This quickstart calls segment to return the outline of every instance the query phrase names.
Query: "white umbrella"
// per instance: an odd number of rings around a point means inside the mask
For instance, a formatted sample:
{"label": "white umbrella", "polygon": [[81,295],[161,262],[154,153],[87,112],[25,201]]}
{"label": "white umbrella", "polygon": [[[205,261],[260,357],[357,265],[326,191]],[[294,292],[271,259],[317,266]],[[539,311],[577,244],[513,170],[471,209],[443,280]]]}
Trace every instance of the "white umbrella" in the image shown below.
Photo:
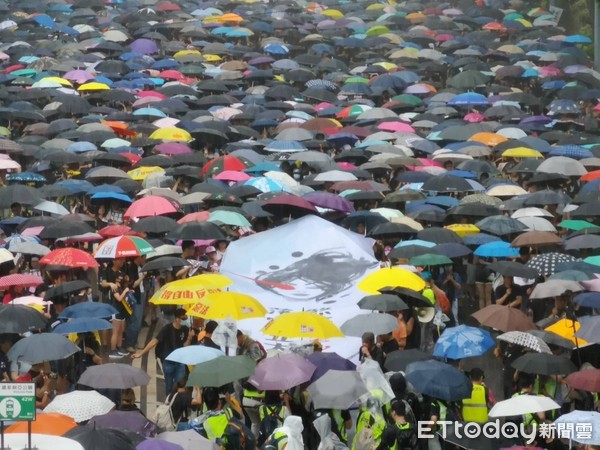
{"label": "white umbrella", "polygon": [[111,400],[95,391],[79,391],[78,390],[65,394],[59,395],[52,400],[44,410],[44,412],[52,412],[64,414],[72,418],[77,422],[84,422],[98,415],[102,415],[107,413],[113,409],[115,405]]}
{"label": "white umbrella", "polygon": [[0,263],[2,263],[15,260],[14,259],[14,255],[8,250],[4,248],[0,248]]}
{"label": "white umbrella", "polygon": [[[565,424],[564,428],[556,427],[558,433],[557,437],[569,438],[576,442],[589,445],[600,445],[600,413],[593,411],[585,411],[575,410],[562,416],[555,420],[554,424]],[[564,433],[561,437],[560,431],[561,429]]]}
{"label": "white umbrella", "polygon": [[536,299],[549,298],[561,295],[568,291],[575,292],[579,292],[584,290],[582,286],[578,283],[570,280],[550,279],[550,280],[536,285],[530,295],[530,299]]}
{"label": "white umbrella", "polygon": [[585,175],[588,171],[580,162],[572,158],[557,156],[555,157],[551,157],[542,162],[538,167],[536,171],[543,173],[556,173],[568,176],[580,176]]}
{"label": "white umbrella", "polygon": [[489,413],[489,417],[511,417],[526,414],[530,414],[557,409],[561,407],[553,400],[548,397],[531,395],[521,395],[496,403]]}
{"label": "white umbrella", "polygon": [[158,435],[157,438],[164,441],[179,445],[185,450],[217,450],[221,448],[217,444],[212,442],[193,430],[185,430],[187,431],[171,432],[164,432]]}
{"label": "white umbrella", "polygon": [[17,243],[12,246],[11,249],[14,253],[18,253],[31,255],[44,256],[50,252],[49,248],[43,245],[36,242],[24,242],[20,243]]}
{"label": "white umbrella", "polygon": [[552,352],[548,345],[540,338],[529,333],[520,331],[510,331],[499,335],[497,339],[500,340],[522,346],[533,350],[537,352],[551,354]]}
{"label": "white umbrella", "polygon": [[69,211],[61,205],[57,203],[49,201],[42,201],[33,207],[34,210],[41,212],[46,212],[55,215],[61,216],[69,214]]}
{"label": "white umbrella", "polygon": [[330,182],[349,181],[353,181],[358,180],[356,176],[349,172],[345,172],[340,170],[329,170],[331,171],[324,172],[317,175],[314,180],[320,182]]}
{"label": "white umbrella", "polygon": [[[52,435],[40,434],[31,434],[31,440],[32,448],[36,448],[38,450],[54,450],[58,449],[65,450],[84,450],[83,446],[75,440]],[[28,448],[28,433],[5,433],[4,438],[5,448],[16,448],[20,449],[24,448]]]}
{"label": "white umbrella", "polygon": [[517,219],[525,217],[553,217],[553,215],[548,211],[544,209],[535,207],[524,207],[526,208],[521,208],[515,211],[511,216],[511,218]]}
{"label": "white umbrella", "polygon": [[556,228],[547,219],[540,217],[520,217],[515,219],[526,225],[529,230],[534,231],[540,231],[557,232]]}

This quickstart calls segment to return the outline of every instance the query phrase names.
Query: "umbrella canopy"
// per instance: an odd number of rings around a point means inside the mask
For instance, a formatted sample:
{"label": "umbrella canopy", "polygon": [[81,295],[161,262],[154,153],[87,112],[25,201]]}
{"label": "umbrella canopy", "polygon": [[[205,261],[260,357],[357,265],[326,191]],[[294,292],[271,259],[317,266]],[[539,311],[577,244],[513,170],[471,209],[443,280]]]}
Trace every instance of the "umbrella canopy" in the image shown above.
{"label": "umbrella canopy", "polygon": [[308,391],[311,396],[315,409],[338,409],[345,410],[350,408],[359,398],[368,393],[367,388],[359,373],[352,371],[330,370],[308,387]]}
{"label": "umbrella canopy", "polygon": [[513,331],[528,331],[536,328],[535,324],[531,321],[529,317],[518,309],[512,308],[508,306],[500,305],[489,305],[471,315],[483,325],[500,330],[504,332]]}
{"label": "umbrella canopy", "polygon": [[159,428],[152,422],[147,419],[138,411],[126,411],[112,410],[104,414],[95,416],[88,422],[88,426],[94,426],[104,428],[111,428],[123,431],[130,431],[147,438],[155,435]]}
{"label": "umbrella canopy", "polygon": [[485,330],[464,325],[445,329],[437,341],[434,349],[433,356],[442,357],[450,359],[462,359],[468,357],[474,357],[482,355],[495,345],[494,340],[490,334]]}
{"label": "umbrella canopy", "polygon": [[409,349],[407,350],[399,350],[389,353],[386,358],[384,366],[387,370],[396,372],[401,371],[405,371],[408,365],[414,362],[431,360],[432,356],[426,353],[416,349]]}
{"label": "umbrella canopy", "polygon": [[306,359],[301,356],[294,354],[279,354],[272,357],[266,358],[257,365],[255,373],[247,381],[260,390],[286,390],[299,385],[309,380],[312,376],[316,369],[316,366]]}
{"label": "umbrella canopy", "polygon": [[529,414],[559,409],[561,407],[555,401],[545,396],[525,395],[521,395],[496,403],[489,412],[489,417],[511,417],[520,415]]}
{"label": "umbrella canopy", "polygon": [[248,295],[234,292],[216,292],[210,294],[192,305],[187,311],[189,315],[209,319],[225,319],[229,317],[238,320],[251,318],[264,317],[268,312],[257,299]]}
{"label": "umbrella canopy", "polygon": [[93,257],[93,256],[86,252],[75,248],[61,248],[52,251],[40,259],[40,264],[44,265],[59,266],[67,268],[81,268],[85,270],[92,268],[100,267],[98,263]]}
{"label": "umbrella canopy", "polygon": [[179,445],[185,450],[218,450],[217,444],[205,438],[194,430],[184,430],[186,431],[170,432],[164,432],[159,434],[157,438],[173,444]]}
{"label": "umbrella canopy", "polygon": [[148,384],[150,380],[149,375],[143,370],[124,364],[119,364],[112,363],[88,367],[83,373],[79,379],[78,384],[91,387],[97,389],[125,389],[140,386],[144,386]]}
{"label": "umbrella canopy", "polygon": [[140,237],[132,236],[119,236],[103,241],[97,248],[93,256],[98,259],[109,259],[126,258],[147,255],[153,252],[154,248],[146,241]]}
{"label": "umbrella canopy", "polygon": [[389,294],[381,294],[379,295],[372,295],[364,297],[358,302],[359,308],[369,310],[385,312],[406,310],[410,307],[398,296]]}
{"label": "umbrella canopy", "polygon": [[362,314],[348,320],[342,324],[341,329],[344,334],[348,336],[352,336],[361,337],[366,332],[371,332],[377,335],[382,335],[387,334],[397,329],[398,325],[396,317],[385,313],[373,312],[369,314]]}
{"label": "umbrella canopy", "polygon": [[[36,414],[36,420],[31,422],[31,432],[37,434],[41,434],[61,436],[78,426],[77,423],[70,417],[66,415],[57,413],[44,412]],[[5,433],[27,433],[28,426],[27,422],[17,422],[5,429]]]}
{"label": "umbrella canopy", "polygon": [[8,334],[19,334],[38,329],[45,329],[46,323],[44,316],[34,309],[23,305],[4,305],[0,307],[0,332]]}
{"label": "umbrella canopy", "polygon": [[584,370],[577,371],[568,375],[565,381],[570,387],[590,392],[597,392],[600,388],[600,369],[586,369]]}
{"label": "umbrella canopy", "polygon": [[430,361],[420,361],[409,364],[406,370],[406,380],[412,384],[417,391],[430,396],[434,398],[449,401],[455,401],[470,397],[472,392],[472,385],[468,378],[461,372],[450,365],[437,361],[432,360]]}
{"label": "umbrella canopy", "polygon": [[219,387],[250,376],[255,373],[256,364],[253,360],[246,356],[224,356],[196,365],[191,372],[188,378],[187,386],[215,387]]}
{"label": "umbrella canopy", "polygon": [[70,430],[64,436],[80,443],[85,450],[99,450],[109,448],[117,450],[134,450],[135,446],[125,433],[118,430],[98,428],[87,426],[80,426]]}
{"label": "umbrella canopy", "polygon": [[23,338],[13,345],[7,354],[9,360],[17,362],[20,361],[25,361],[31,364],[35,364],[47,361],[52,361],[64,359],[81,350],[69,340],[61,335],[49,333],[39,333]]}
{"label": "umbrella canopy", "polygon": [[168,355],[165,359],[167,360],[176,362],[190,366],[194,366],[198,364],[204,363],[225,355],[222,351],[214,348],[201,345],[191,345],[193,346],[182,347],[175,350]]}
{"label": "umbrella canopy", "polygon": [[346,371],[353,371],[356,369],[356,365],[349,360],[344,358],[333,352],[316,352],[306,357],[310,362],[316,366],[316,369],[311,377],[311,381],[315,381],[331,370]]}
{"label": "umbrella canopy", "polygon": [[526,373],[533,373],[543,375],[567,375],[577,370],[575,366],[567,357],[544,353],[528,353],[516,359],[511,365],[515,368]]}
{"label": "umbrella canopy", "polygon": [[547,343],[543,339],[528,332],[516,331],[509,331],[498,336],[497,339],[533,350],[540,353],[546,353],[551,354],[552,352]]}
{"label": "umbrella canopy", "polygon": [[76,391],[56,396],[48,405],[45,409],[46,412],[52,412],[64,414],[72,418],[77,422],[83,422],[88,420],[95,416],[105,414],[113,409],[115,405],[111,400],[95,391]]}
{"label": "umbrella canopy", "polygon": [[309,312],[293,312],[291,313],[284,313],[269,321],[262,329],[263,333],[274,336],[290,338],[302,338],[325,339],[336,337],[343,337],[342,331],[330,320],[320,314]]}

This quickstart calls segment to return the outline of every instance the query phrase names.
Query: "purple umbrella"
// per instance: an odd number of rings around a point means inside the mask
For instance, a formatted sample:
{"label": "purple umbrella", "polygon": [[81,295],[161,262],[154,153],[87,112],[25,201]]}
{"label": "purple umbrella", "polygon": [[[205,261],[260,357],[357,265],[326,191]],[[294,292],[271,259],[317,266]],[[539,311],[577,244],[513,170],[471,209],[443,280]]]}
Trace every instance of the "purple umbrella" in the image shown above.
{"label": "purple umbrella", "polygon": [[112,428],[120,430],[128,430],[145,437],[150,437],[156,434],[158,430],[157,425],[145,418],[140,412],[134,411],[124,411],[112,410],[106,414],[93,417],[88,423],[99,427]]}
{"label": "purple umbrella", "polygon": [[186,154],[193,153],[193,151],[190,147],[185,144],[180,143],[176,142],[167,142],[158,145],[153,149],[163,154],[172,155]]}
{"label": "purple umbrella", "polygon": [[131,50],[135,52],[148,55],[158,53],[158,47],[155,42],[149,39],[141,38],[131,43],[130,46]]}
{"label": "purple umbrella", "polygon": [[356,365],[347,359],[344,358],[334,352],[316,352],[305,358],[317,367],[311,378],[311,383],[322,377],[327,372],[330,370],[355,371]]}
{"label": "purple umbrella", "polygon": [[326,192],[313,192],[305,195],[303,198],[307,200],[314,205],[318,207],[324,208],[346,213],[351,213],[355,211],[352,203],[344,198],[334,194]]}
{"label": "purple umbrella", "polygon": [[251,384],[262,390],[286,390],[299,385],[305,382],[309,381],[316,369],[315,365],[301,356],[294,354],[280,354],[266,359],[257,365],[255,373],[248,380]]}
{"label": "purple umbrella", "polygon": [[172,443],[165,440],[157,439],[148,439],[144,441],[137,445],[136,449],[139,450],[183,450],[183,447],[177,444]]}

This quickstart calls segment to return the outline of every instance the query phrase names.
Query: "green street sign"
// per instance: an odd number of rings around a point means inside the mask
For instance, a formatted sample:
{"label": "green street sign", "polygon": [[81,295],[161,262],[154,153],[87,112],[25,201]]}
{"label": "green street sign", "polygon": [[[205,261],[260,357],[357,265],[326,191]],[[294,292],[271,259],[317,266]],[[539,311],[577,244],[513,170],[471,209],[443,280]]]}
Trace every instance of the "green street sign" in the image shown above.
{"label": "green street sign", "polygon": [[35,387],[35,383],[0,383],[0,421],[34,421],[36,417],[36,410]]}

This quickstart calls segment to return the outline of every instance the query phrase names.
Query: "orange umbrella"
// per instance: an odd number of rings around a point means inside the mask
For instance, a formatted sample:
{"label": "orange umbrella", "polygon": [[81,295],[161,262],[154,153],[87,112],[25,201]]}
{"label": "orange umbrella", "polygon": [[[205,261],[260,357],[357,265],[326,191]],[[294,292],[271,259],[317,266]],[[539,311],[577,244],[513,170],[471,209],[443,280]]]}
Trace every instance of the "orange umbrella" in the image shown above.
{"label": "orange umbrella", "polygon": [[502,136],[495,133],[487,132],[482,132],[474,134],[467,140],[473,142],[478,142],[482,143],[491,147],[495,146],[503,142],[508,141],[508,139]]}
{"label": "orange umbrella", "polygon": [[581,176],[580,180],[585,181],[592,181],[596,179],[600,178],[600,170],[595,170],[590,172],[589,172]]}
{"label": "orange umbrella", "polygon": [[223,15],[218,19],[219,22],[224,24],[227,23],[234,23],[238,24],[244,21],[244,18],[237,14],[232,13],[228,13]]}
{"label": "orange umbrella", "polygon": [[[56,413],[36,413],[36,420],[31,422],[31,430],[33,434],[44,434],[57,436],[61,436],[73,428],[74,428],[78,425],[72,418],[62,414]],[[8,427],[5,431],[7,433],[27,433],[28,429],[27,422],[23,421],[24,422],[18,422]]]}

